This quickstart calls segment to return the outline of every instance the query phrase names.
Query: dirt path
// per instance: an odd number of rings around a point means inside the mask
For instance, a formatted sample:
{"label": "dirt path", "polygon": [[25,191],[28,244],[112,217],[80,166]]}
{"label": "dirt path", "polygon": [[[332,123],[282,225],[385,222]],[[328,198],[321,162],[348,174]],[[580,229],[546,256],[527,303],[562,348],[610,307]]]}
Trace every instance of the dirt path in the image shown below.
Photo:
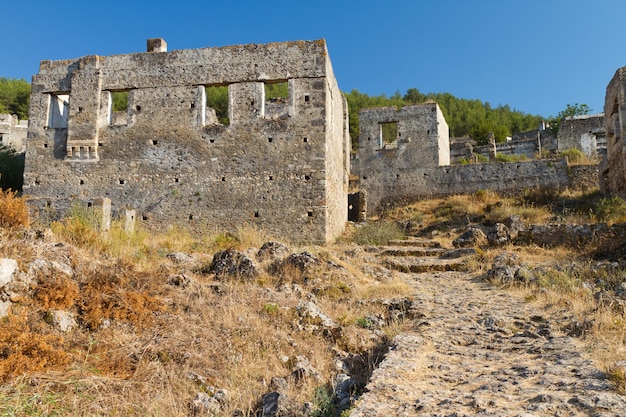
{"label": "dirt path", "polygon": [[404,274],[414,287],[422,318],[417,320],[412,331],[398,335],[385,359],[374,373],[365,393],[357,402],[350,417],[377,416],[520,416],[626,416],[626,398],[613,392],[608,381],[577,348],[573,340],[555,329],[559,326],[526,303],[466,273],[453,271]]}

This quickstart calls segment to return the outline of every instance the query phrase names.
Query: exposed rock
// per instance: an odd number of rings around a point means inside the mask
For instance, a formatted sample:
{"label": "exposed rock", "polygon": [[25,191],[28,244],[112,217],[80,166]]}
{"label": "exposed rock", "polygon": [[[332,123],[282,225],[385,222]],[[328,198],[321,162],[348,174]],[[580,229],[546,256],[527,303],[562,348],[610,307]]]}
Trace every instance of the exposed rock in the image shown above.
{"label": "exposed rock", "polygon": [[263,244],[257,253],[257,259],[261,260],[265,260],[273,258],[277,258],[287,254],[289,251],[288,247],[282,243],[270,241]]}
{"label": "exposed rock", "polygon": [[289,398],[286,394],[275,391],[263,395],[261,400],[262,406],[262,417],[294,415],[296,414],[288,414],[293,411],[294,406]]}
{"label": "exposed rock", "polygon": [[51,261],[43,259],[36,259],[30,263],[28,271],[28,275],[35,278],[38,274],[42,274],[46,276],[50,276],[55,273],[62,273],[70,277],[74,277],[74,271],[69,265],[55,261]]}
{"label": "exposed rock", "polygon": [[316,258],[310,253],[305,251],[300,253],[290,255],[281,262],[278,263],[274,269],[276,271],[283,272],[285,268],[289,266],[297,269],[302,272],[306,272],[315,266],[320,265],[320,261]]}
{"label": "exposed rock", "polygon": [[329,336],[335,338],[339,337],[342,331],[340,326],[329,317],[323,313],[319,307],[312,301],[300,302],[296,308],[297,312],[303,323],[314,326],[314,328],[320,328],[326,336]]}
{"label": "exposed rock", "polygon": [[297,355],[291,376],[297,383],[308,377],[313,378],[319,383],[323,382],[321,375],[310,363],[307,358],[301,355]]}
{"label": "exposed rock", "polygon": [[187,254],[183,252],[173,252],[175,253],[170,253],[165,256],[173,262],[179,264],[189,264],[194,263],[196,262],[196,258],[194,256]]}
{"label": "exposed rock", "polygon": [[4,301],[0,300],[0,318],[5,317],[8,315],[12,302],[7,300],[8,301]]}
{"label": "exposed rock", "polygon": [[487,237],[482,230],[476,227],[469,227],[462,235],[457,238],[452,242],[453,246],[457,248],[475,246],[481,246],[487,242]]}
{"label": "exposed rock", "polygon": [[61,310],[53,310],[49,312],[50,316],[51,316],[52,324],[56,326],[63,332],[67,332],[76,327],[77,327],[77,323],[75,319],[73,314],[69,312]]}
{"label": "exposed rock", "polygon": [[273,390],[280,391],[285,391],[289,388],[289,384],[286,378],[278,377],[272,377],[270,382],[270,386]]}
{"label": "exposed rock", "polygon": [[519,233],[527,229],[524,223],[523,223],[518,215],[511,215],[502,222],[508,229],[509,238],[513,243],[518,237]]}
{"label": "exposed rock", "polygon": [[510,241],[508,229],[504,224],[500,223],[496,223],[487,233],[487,238],[490,244],[496,246],[501,246],[506,244]]}
{"label": "exposed rock", "polygon": [[12,281],[15,272],[18,268],[17,260],[2,258],[4,259],[0,259],[0,288],[4,287],[7,284]]}
{"label": "exposed rock", "polygon": [[[521,266],[517,255],[513,253],[503,252],[494,258],[491,269],[487,273],[488,278],[493,282],[496,282],[504,284],[510,284],[516,282],[516,274]],[[524,275],[520,275],[521,280]]]}
{"label": "exposed rock", "polygon": [[199,392],[192,401],[190,406],[191,410],[193,416],[213,416],[219,414],[220,409],[221,407],[219,401],[215,398],[210,396],[204,392]]}
{"label": "exposed rock", "polygon": [[258,276],[258,271],[253,261],[242,253],[232,249],[225,250],[215,254],[208,270],[213,273],[218,277],[230,276],[240,278],[253,278]]}

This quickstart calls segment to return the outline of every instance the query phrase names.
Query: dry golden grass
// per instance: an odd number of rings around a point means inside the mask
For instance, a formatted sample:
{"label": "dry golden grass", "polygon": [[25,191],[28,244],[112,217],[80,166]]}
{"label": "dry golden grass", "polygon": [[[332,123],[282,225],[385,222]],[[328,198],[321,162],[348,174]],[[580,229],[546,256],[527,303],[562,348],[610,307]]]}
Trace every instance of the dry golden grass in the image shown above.
{"label": "dry golden grass", "polygon": [[8,190],[0,192],[0,228],[5,228],[28,227],[30,223],[29,210],[26,203],[26,199],[17,197],[17,191]]}

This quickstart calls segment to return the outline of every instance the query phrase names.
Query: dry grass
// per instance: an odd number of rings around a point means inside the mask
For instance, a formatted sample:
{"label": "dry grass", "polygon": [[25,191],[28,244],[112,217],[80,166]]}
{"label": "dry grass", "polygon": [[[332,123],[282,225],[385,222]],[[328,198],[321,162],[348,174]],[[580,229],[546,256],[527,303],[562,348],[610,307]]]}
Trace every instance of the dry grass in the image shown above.
{"label": "dry grass", "polygon": [[[359,326],[359,319],[372,315],[383,317],[388,313],[381,303],[360,300],[407,296],[408,288],[393,280],[382,282],[362,272],[365,262],[345,262],[342,247],[291,248],[291,252],[310,251],[321,263],[307,272],[287,267],[278,277],[263,271],[255,280],[221,279],[197,272],[196,264],[175,264],[164,255],[179,251],[194,255],[197,264],[208,261],[214,252],[228,246],[244,250],[272,239],[258,230],[244,226],[231,235],[208,233],[201,236],[176,228],[157,235],[140,229],[128,234],[117,221],[107,233],[99,230],[98,219],[78,210],[72,216],[54,224],[44,237],[3,237],[0,243],[0,256],[15,258],[24,272],[35,259],[54,260],[73,268],[69,275],[49,267],[38,272],[13,308],[14,314],[0,322],[0,377],[5,383],[0,388],[0,415],[51,415],[190,416],[190,402],[199,391],[211,393],[214,387],[226,390],[228,398],[219,415],[230,415],[238,410],[245,416],[255,414],[261,395],[271,390],[271,377],[290,377],[297,356],[306,357],[322,378],[291,379],[286,394],[300,404],[321,396],[335,372],[336,350],[362,357],[366,373],[373,368],[373,356],[403,325],[392,321],[378,332]],[[342,334],[331,336],[301,323],[296,308],[299,302],[310,298],[335,321],[343,324]],[[50,311],[65,310],[75,317],[78,326],[65,334],[52,322]],[[171,277],[185,275],[184,284],[174,284]],[[290,290],[295,283],[301,290]]]}
{"label": "dry grass", "polygon": [[28,227],[30,223],[29,210],[25,198],[17,198],[17,191],[8,190],[0,192],[0,228],[9,229],[19,227]]}

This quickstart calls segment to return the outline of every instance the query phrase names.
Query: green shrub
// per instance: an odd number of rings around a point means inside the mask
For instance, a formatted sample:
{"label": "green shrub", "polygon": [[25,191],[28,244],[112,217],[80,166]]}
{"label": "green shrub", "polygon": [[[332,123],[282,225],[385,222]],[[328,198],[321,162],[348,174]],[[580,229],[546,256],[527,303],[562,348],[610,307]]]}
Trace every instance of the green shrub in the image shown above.
{"label": "green shrub", "polygon": [[500,153],[499,152],[496,156],[496,160],[499,162],[505,162],[503,163],[511,162],[515,162],[524,161],[527,159],[526,155],[508,155]]}
{"label": "green shrub", "polygon": [[621,222],[626,220],[626,201],[619,197],[602,198],[597,204],[594,211],[596,217],[598,221],[610,223]]}

